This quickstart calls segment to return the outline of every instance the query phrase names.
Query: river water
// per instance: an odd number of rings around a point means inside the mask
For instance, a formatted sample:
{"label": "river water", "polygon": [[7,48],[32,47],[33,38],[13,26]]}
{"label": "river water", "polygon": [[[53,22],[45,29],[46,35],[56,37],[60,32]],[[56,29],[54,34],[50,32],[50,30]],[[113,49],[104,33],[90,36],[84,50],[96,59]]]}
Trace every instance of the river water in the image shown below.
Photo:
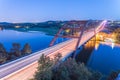
{"label": "river water", "polygon": [[[13,30],[2,30],[4,31],[0,31],[0,43],[2,43],[7,50],[7,51],[11,51],[10,50],[12,47],[12,43],[20,43],[21,47],[22,48],[25,43],[29,43],[31,47],[32,51],[33,52],[34,52],[44,49],[48,47],[50,43],[53,38],[53,36],[47,35],[43,32],[32,32],[34,31],[30,32],[21,32]],[[67,39],[62,40],[64,39],[59,38],[55,44],[59,43],[66,40]]]}
{"label": "river water", "polygon": [[77,56],[76,59],[78,61],[83,62],[90,68],[96,71],[98,71],[102,73],[102,74],[106,76],[108,75],[113,71],[119,71],[120,69],[120,44],[116,44],[111,42],[108,42],[96,41],[94,37],[92,39],[87,42],[87,43],[82,46],[81,47],[82,50],[80,52]]}
{"label": "river water", "polygon": [[112,71],[116,71],[120,70],[120,44],[116,44],[108,42],[102,42],[95,44],[97,45],[93,50],[87,64],[89,67],[95,70],[99,71],[104,74],[107,75],[111,73]]}

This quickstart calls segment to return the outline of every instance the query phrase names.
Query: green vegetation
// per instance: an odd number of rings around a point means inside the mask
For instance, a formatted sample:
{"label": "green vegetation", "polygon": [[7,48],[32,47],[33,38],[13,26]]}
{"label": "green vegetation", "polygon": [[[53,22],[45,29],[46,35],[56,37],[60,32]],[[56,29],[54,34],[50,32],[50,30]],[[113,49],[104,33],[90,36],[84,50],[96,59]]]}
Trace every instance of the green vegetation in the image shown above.
{"label": "green vegetation", "polygon": [[54,59],[52,59],[49,57],[42,55],[40,58],[38,62],[38,66],[36,74],[34,75],[34,79],[30,79],[33,80],[100,80],[101,76],[102,75],[98,72],[93,71],[89,69],[82,63],[77,63],[74,59],[70,58],[65,61],[64,62],[60,61],[61,55],[59,54],[55,56]]}
{"label": "green vegetation", "polygon": [[31,32],[32,31],[43,32],[48,35],[55,35],[59,29],[60,28],[55,27],[47,28],[33,27],[35,28],[16,28],[18,29],[14,28],[10,28],[9,30],[13,30],[23,32]]}
{"label": "green vegetation", "polygon": [[21,54],[20,47],[21,47],[19,43],[14,43],[12,44],[13,48],[12,46],[10,53],[12,53],[17,57],[21,56]]}
{"label": "green vegetation", "polygon": [[7,53],[3,45],[0,43],[0,63],[4,63],[6,60],[7,59],[6,56]]}
{"label": "green vegetation", "polygon": [[107,80],[115,80],[118,76],[119,72],[120,74],[120,69],[119,71],[112,71],[108,77]]}
{"label": "green vegetation", "polygon": [[0,27],[4,27],[2,28],[7,29],[14,30],[24,32],[35,31],[39,31],[44,32],[48,35],[55,35],[57,32],[61,27],[65,22],[66,24],[66,21],[46,21],[48,22],[34,23],[0,23]]}
{"label": "green vegetation", "polygon": [[32,52],[31,49],[30,45],[27,43],[26,43],[23,48],[22,51],[22,53],[23,55],[28,54]]}
{"label": "green vegetation", "polygon": [[119,43],[120,43],[120,28],[116,28],[118,29],[115,29],[113,33],[115,36],[116,37],[114,37],[116,42]]}
{"label": "green vegetation", "polygon": [[11,52],[7,52],[4,46],[2,46],[4,45],[0,43],[0,64],[5,63],[7,61],[15,59],[27,54],[30,54],[32,51],[29,44],[27,43],[25,44],[22,50],[21,51],[21,47],[19,43],[14,43],[13,42],[12,47],[10,51]]}

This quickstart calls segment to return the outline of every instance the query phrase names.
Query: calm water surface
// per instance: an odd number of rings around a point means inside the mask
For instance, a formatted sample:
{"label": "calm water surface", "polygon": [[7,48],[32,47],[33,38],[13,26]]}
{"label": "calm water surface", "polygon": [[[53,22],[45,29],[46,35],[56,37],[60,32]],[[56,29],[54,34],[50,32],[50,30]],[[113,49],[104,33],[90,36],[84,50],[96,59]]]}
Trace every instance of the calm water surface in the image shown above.
{"label": "calm water surface", "polygon": [[[41,32],[20,32],[12,30],[2,30],[4,31],[0,31],[0,43],[3,43],[5,48],[9,51],[11,49],[12,45],[12,43],[20,43],[22,48],[25,43],[29,43],[31,47],[33,52],[38,51],[42,49],[47,48],[49,46],[51,39],[52,41],[53,36],[47,35],[45,33]],[[59,39],[58,43],[62,41],[63,40],[59,38]]]}
{"label": "calm water surface", "polygon": [[92,52],[90,57],[88,61],[88,64],[87,65],[93,69],[101,72],[106,75],[108,75],[111,71],[115,71],[120,70],[120,44],[116,44],[116,45],[113,43],[103,42],[105,43],[99,43],[99,46],[97,43],[97,48],[95,48]]}

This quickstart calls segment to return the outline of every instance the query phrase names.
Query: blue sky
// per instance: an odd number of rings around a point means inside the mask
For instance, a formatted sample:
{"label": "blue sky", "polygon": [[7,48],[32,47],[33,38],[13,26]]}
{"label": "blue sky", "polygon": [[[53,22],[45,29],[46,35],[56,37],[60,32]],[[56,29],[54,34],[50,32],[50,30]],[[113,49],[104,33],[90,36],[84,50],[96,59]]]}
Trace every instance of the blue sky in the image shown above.
{"label": "blue sky", "polygon": [[41,22],[51,20],[72,20],[89,19],[120,19],[120,0],[0,0],[0,22]]}

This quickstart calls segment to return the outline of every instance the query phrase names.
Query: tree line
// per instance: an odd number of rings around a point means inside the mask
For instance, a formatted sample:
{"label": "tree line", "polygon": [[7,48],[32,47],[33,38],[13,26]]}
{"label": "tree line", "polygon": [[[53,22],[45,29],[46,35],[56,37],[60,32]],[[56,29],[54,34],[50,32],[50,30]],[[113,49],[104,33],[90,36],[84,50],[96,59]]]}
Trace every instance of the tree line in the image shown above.
{"label": "tree line", "polygon": [[7,51],[2,43],[0,43],[0,64],[5,63],[7,61],[9,61],[17,58],[27,54],[30,54],[32,51],[29,43],[27,43],[24,45],[22,49],[21,50],[21,45],[18,43],[13,43],[12,45],[12,49],[11,47],[10,51]]}
{"label": "tree line", "polygon": [[63,61],[59,60],[61,59],[61,55],[59,54],[58,54],[53,58],[55,59],[51,59],[50,57],[42,55],[39,60],[38,63],[38,67],[33,79],[30,80],[100,80],[102,75],[101,74],[101,73],[94,71],[88,68],[83,64],[85,63],[76,62],[76,60],[72,58],[68,58],[67,60]]}

